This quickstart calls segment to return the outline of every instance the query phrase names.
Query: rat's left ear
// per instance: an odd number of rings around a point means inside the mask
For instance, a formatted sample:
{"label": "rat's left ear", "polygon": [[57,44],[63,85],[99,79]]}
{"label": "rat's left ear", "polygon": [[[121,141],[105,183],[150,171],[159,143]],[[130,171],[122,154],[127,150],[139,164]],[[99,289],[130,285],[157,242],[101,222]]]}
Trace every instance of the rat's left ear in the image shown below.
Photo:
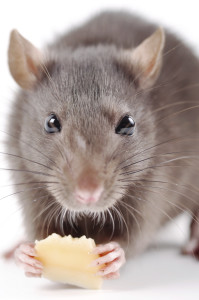
{"label": "rat's left ear", "polygon": [[42,56],[40,51],[27,40],[22,36],[20,34],[17,30],[13,30],[10,35],[10,42],[8,52],[8,60],[10,71],[13,77],[18,84],[24,89],[31,89],[38,80],[40,73],[40,68],[42,61]]}
{"label": "rat's left ear", "polygon": [[135,75],[135,77],[138,82],[140,88],[147,88],[153,85],[158,77],[162,64],[162,52],[164,47],[165,41],[165,34],[162,28],[157,29],[151,36],[144,40],[139,46],[132,50],[126,50],[125,52],[128,65],[132,65],[132,70]]}

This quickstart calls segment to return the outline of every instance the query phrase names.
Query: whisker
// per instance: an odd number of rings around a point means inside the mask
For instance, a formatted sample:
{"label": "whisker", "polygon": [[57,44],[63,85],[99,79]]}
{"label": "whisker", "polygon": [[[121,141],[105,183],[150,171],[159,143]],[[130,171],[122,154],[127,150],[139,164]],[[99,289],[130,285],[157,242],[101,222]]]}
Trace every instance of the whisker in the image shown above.
{"label": "whisker", "polygon": [[66,150],[66,146],[65,148],[64,146],[59,140],[59,145],[61,146],[63,151],[62,152],[60,148],[57,143],[57,146],[61,155],[63,159],[67,164],[69,168],[69,170],[72,174],[72,169],[71,164],[68,157]]}
{"label": "whisker", "polygon": [[[189,208],[182,204],[181,205],[181,206],[170,201],[163,195],[158,191],[147,190],[145,189],[148,193],[148,191],[154,193],[158,193],[162,196],[160,197],[164,197],[164,200],[170,204],[174,206],[184,213],[188,213],[189,215],[190,216],[191,216],[196,223],[199,224],[199,220],[198,222],[197,218],[194,217],[193,213]],[[194,200],[190,198],[189,200],[192,200],[195,204],[195,201]],[[168,191],[174,192],[176,191],[170,190]],[[187,196],[185,195],[183,194],[183,196]],[[152,185],[151,187],[153,188]]]}
{"label": "whisker", "polygon": [[197,201],[196,203],[193,198],[190,197],[185,194],[172,189],[163,187],[155,186],[146,186],[142,185],[142,189],[144,188],[146,191],[145,187],[150,188],[165,190],[179,195],[182,196],[187,199],[194,203],[196,205],[197,205]]}
{"label": "whisker", "polygon": [[68,209],[66,213],[67,215],[67,220],[74,231],[77,232],[77,229],[75,228],[76,220],[75,222],[76,216],[76,212],[69,210]]}
{"label": "whisker", "polygon": [[110,210],[107,208],[107,211],[110,217],[110,218],[112,225],[112,232],[110,237],[109,240],[112,240],[112,238],[114,234],[115,229],[115,225],[113,217]]}
{"label": "whisker", "polygon": [[[39,153],[46,158],[52,163],[53,163],[55,167],[56,167],[59,172],[60,170],[56,163],[49,157],[38,149],[34,147],[28,143],[21,139],[20,138],[20,143],[22,143],[26,145],[37,152],[38,153]],[[15,136],[13,136],[13,135],[1,130],[0,131],[1,132],[8,135],[9,136],[14,139],[19,140],[19,138]]]}
{"label": "whisker", "polygon": [[158,206],[153,203],[150,199],[146,199],[148,200],[138,197],[140,198],[132,196],[131,197],[131,198],[136,199],[139,201],[143,201],[148,203],[152,206],[157,210],[159,211],[169,219],[179,230],[183,236],[184,237],[185,235],[186,237],[185,232],[183,232],[179,225],[174,221],[172,217]]}
{"label": "whisker", "polygon": [[100,217],[102,217],[98,219],[98,223],[100,223],[101,219],[102,221],[100,225],[99,232],[102,231],[105,225],[107,217],[106,216],[105,212],[103,211],[101,212],[100,213]]}
{"label": "whisker", "polygon": [[34,161],[32,160],[18,155],[4,152],[0,152],[0,154],[6,155],[22,159],[23,160],[34,163],[38,165],[42,166],[51,170],[53,170],[53,169],[43,164],[36,161]]}
{"label": "whisker", "polygon": [[[129,175],[134,174],[141,172],[142,172],[148,169],[162,168],[167,167],[174,168],[189,167],[191,166],[187,164],[188,165],[183,164],[185,165],[157,165],[146,167],[145,168],[130,172],[126,172],[125,175]],[[123,179],[120,180],[119,178],[118,181],[122,181]]]}
{"label": "whisker", "polygon": [[[126,206],[130,208],[137,213],[142,217],[143,217],[142,213],[138,210],[132,206],[121,200],[117,201],[121,204]],[[118,192],[117,193],[125,197],[126,195],[122,193]],[[126,194],[129,195],[129,193]]]}
{"label": "whisker", "polygon": [[166,144],[176,142],[183,140],[196,140],[198,137],[197,136],[193,138],[190,138],[190,136],[182,136],[178,137],[172,138],[162,142],[156,144],[136,153],[127,158],[118,164],[117,170],[119,168],[121,164],[125,163],[126,161],[135,157],[138,155],[142,154],[147,151],[163,145]]}
{"label": "whisker", "polygon": [[115,212],[116,216],[118,219],[119,223],[119,227],[122,232],[123,230],[123,221],[121,217],[120,213],[115,207],[115,205],[110,208]]}
{"label": "whisker", "polygon": [[49,72],[47,66],[43,63],[41,64],[40,65],[40,66],[43,71],[47,77],[49,81],[50,82],[52,87],[53,87],[53,91],[55,91],[55,94],[52,95],[55,96],[55,97],[58,101],[62,100],[59,98],[59,92]]}
{"label": "whisker", "polygon": [[[144,161],[155,158],[159,158],[160,156],[160,158],[164,156],[176,154],[187,153],[199,153],[199,151],[174,151],[172,152],[162,153],[155,155],[145,158],[143,158],[143,159],[129,164],[120,168],[120,170],[124,169],[131,166]],[[197,158],[198,158],[198,156],[194,156]]]}
{"label": "whisker", "polygon": [[[147,71],[148,66],[146,67],[139,72],[137,76],[136,75],[133,81],[133,84],[135,84],[138,79]],[[177,45],[166,52],[162,54],[162,57],[165,57],[166,56],[175,50],[180,46],[180,43],[177,44]]]}
{"label": "whisker", "polygon": [[62,231],[63,235],[65,235],[64,228],[64,221],[66,216],[67,208],[65,208],[65,210],[63,212],[62,225]]}
{"label": "whisker", "polygon": [[8,221],[9,222],[10,222],[10,218],[14,215],[19,212],[23,209],[23,206],[22,205],[19,207],[14,211],[10,213],[9,214],[8,218],[7,216],[6,219],[1,222],[0,220],[0,225],[4,226],[4,228]]}
{"label": "whisker", "polygon": [[[134,213],[134,212],[138,213],[143,219],[143,217],[142,213],[132,206],[123,201],[122,202],[122,198],[118,200],[117,199],[117,203],[120,203],[118,204],[124,206],[124,207],[131,216],[132,214],[132,216],[135,221],[139,231],[140,235],[142,235],[142,231],[139,223]],[[118,192],[114,192],[117,194],[119,194],[124,197],[126,196],[125,194]],[[130,193],[127,193],[127,197],[129,194]],[[132,210],[134,211],[130,211],[130,209]]]}
{"label": "whisker", "polygon": [[141,90],[136,93],[135,98],[135,100],[137,96],[142,95],[155,90],[162,87],[167,87],[172,81],[172,79],[165,81],[160,84],[156,85],[153,86],[145,89],[146,90]]}
{"label": "whisker", "polygon": [[161,122],[165,120],[166,120],[171,117],[187,111],[191,110],[195,108],[199,108],[199,105],[196,105],[194,106],[180,110],[180,111],[173,113],[157,121],[156,125],[157,123],[157,125]]}
{"label": "whisker", "polygon": [[37,202],[39,199],[48,198],[49,194],[45,194],[43,195],[33,199],[33,202]]}
{"label": "whisker", "polygon": [[[128,226],[123,215],[118,206],[117,203],[114,205],[114,209],[119,212],[120,215],[122,220],[123,220],[123,222],[126,228],[127,236],[127,252],[129,247],[130,241],[130,235],[129,231]],[[117,205],[117,209],[116,207]]]}
{"label": "whisker", "polygon": [[22,172],[26,173],[30,173],[34,174],[47,176],[52,177],[57,177],[51,174],[46,173],[37,171],[26,170],[20,169],[4,168],[0,168],[0,170],[7,171]]}
{"label": "whisker", "polygon": [[[186,159],[191,159],[189,158],[194,159],[199,159],[199,157],[193,156],[183,156],[179,157],[172,159],[161,162],[157,165],[154,166],[160,166],[165,164],[166,163],[167,163],[179,160]],[[127,175],[134,174],[131,172],[138,172],[136,171],[131,171],[127,172],[119,173],[119,175]],[[142,160],[142,161],[150,159],[151,158],[149,158]],[[150,168],[149,166],[148,168]]]}
{"label": "whisker", "polygon": [[[52,199],[49,203],[49,205],[47,205],[44,209],[39,212],[39,214],[37,214],[37,216],[33,219],[33,223],[34,222],[43,214],[47,211],[48,211],[48,209],[52,206],[56,204],[57,203],[53,200]],[[50,195],[47,194],[45,195],[41,197],[46,197]]]}
{"label": "whisker", "polygon": [[[141,236],[142,236],[142,231],[139,223],[136,217],[136,216],[132,210],[134,210],[134,208],[132,206],[128,205],[125,204],[127,203],[120,201],[120,203],[119,201],[120,205],[122,205],[133,218],[135,221],[138,228],[138,230]],[[130,210],[131,208],[131,212]],[[139,213],[140,215],[140,212]]]}
{"label": "whisker", "polygon": [[160,107],[156,109],[151,112],[151,115],[167,108],[171,108],[171,107],[180,105],[184,104],[197,103],[199,102],[197,101],[188,101],[190,102],[184,101],[179,101],[177,102],[172,103],[168,104],[167,104],[164,106]]}
{"label": "whisker", "polygon": [[[55,210],[54,211],[50,211],[51,214],[51,216],[49,213],[49,215],[46,216],[48,216],[47,219],[48,220],[49,218],[49,220],[47,224],[46,231],[47,229],[46,233],[47,231],[47,236],[49,235],[49,231],[51,223],[55,215],[60,211],[61,207],[59,203],[56,203],[57,205]],[[44,224],[46,223],[46,219],[45,218]],[[50,218],[49,217],[49,216],[50,215]]]}
{"label": "whisker", "polygon": [[28,189],[22,190],[23,191],[18,191],[8,195],[4,196],[5,197],[0,198],[0,201],[4,199],[12,196],[15,195],[30,191],[35,190],[44,189],[48,186],[44,186],[40,187],[36,187]]}
{"label": "whisker", "polygon": [[[174,95],[182,91],[185,91],[191,89],[191,90],[196,87],[199,87],[199,83],[193,83],[195,84],[191,84],[179,89],[172,93],[172,95]],[[191,102],[190,100],[189,102]]]}
{"label": "whisker", "polygon": [[38,184],[43,183],[47,184],[51,183],[49,184],[59,184],[59,182],[53,181],[34,181],[32,182],[25,182],[12,184],[2,185],[1,184],[0,188],[8,187],[17,186],[23,185]]}
{"label": "whisker", "polygon": [[62,207],[61,206],[60,212],[57,216],[57,219],[60,218],[59,223],[60,224],[59,228],[60,228],[63,235],[64,235],[64,215],[65,209]]}
{"label": "whisker", "polygon": [[[33,202],[37,202],[39,199],[44,198],[47,196],[49,196],[49,193],[35,198],[34,197]],[[48,192],[53,193],[51,192],[56,192],[57,191],[57,187],[55,188],[50,188],[50,190],[48,186]]]}
{"label": "whisker", "polygon": [[181,46],[182,46],[182,42],[180,42],[175,45],[177,46],[175,46],[167,51],[168,52],[163,53],[163,57],[167,56],[169,54]]}
{"label": "whisker", "polygon": [[[170,184],[176,186],[174,187],[179,186],[186,189],[191,192],[193,192],[194,189],[196,191],[199,192],[199,189],[198,189],[194,186],[190,184],[183,184],[175,183],[175,181],[172,182],[168,181],[155,180],[139,179],[130,179],[128,180],[124,180],[121,182],[144,182],[157,183]],[[123,185],[123,187],[129,187],[129,185]],[[188,186],[192,187],[190,188],[186,187]],[[158,177],[161,176],[159,173]]]}

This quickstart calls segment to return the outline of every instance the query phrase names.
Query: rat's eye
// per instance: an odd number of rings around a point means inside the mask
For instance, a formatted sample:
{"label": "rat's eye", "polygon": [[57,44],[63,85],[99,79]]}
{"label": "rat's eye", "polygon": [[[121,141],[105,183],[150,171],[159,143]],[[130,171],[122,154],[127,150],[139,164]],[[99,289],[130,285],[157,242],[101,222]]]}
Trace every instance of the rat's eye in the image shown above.
{"label": "rat's eye", "polygon": [[127,135],[132,135],[134,131],[135,125],[135,123],[132,117],[128,115],[125,115],[120,121],[116,128],[115,127],[115,132],[116,134]]}
{"label": "rat's eye", "polygon": [[61,130],[61,126],[59,121],[55,114],[51,114],[46,118],[44,127],[46,131],[46,132],[50,133],[54,133],[62,131]]}

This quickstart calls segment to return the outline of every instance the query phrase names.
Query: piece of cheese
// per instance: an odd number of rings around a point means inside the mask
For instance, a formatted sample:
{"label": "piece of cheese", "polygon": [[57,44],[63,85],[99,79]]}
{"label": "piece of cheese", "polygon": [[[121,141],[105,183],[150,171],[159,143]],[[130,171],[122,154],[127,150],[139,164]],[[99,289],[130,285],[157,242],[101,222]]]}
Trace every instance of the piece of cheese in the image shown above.
{"label": "piece of cheese", "polygon": [[80,238],[74,238],[70,235],[68,236],[62,237],[54,233],[45,239],[40,241],[35,241],[35,248],[37,252],[37,259],[42,262],[44,267],[43,272],[43,277],[47,278],[51,280],[74,285],[79,286],[84,288],[95,289],[99,289],[102,284],[102,279],[100,276],[96,276],[96,272],[99,271],[99,267],[90,267],[91,262],[100,256],[90,253],[96,245],[93,239],[83,236]]}

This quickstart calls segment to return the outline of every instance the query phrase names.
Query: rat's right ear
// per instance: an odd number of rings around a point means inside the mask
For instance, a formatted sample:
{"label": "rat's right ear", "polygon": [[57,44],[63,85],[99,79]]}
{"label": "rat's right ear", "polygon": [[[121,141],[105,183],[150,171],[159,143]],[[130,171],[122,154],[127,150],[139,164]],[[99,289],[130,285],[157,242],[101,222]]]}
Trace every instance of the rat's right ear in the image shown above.
{"label": "rat's right ear", "polygon": [[8,60],[10,71],[13,77],[18,84],[24,89],[31,89],[37,81],[39,79],[41,63],[42,63],[42,56],[40,51],[35,47],[27,40],[21,36],[17,30],[13,30],[10,35],[10,42],[8,52]]}
{"label": "rat's right ear", "polygon": [[146,88],[150,87],[154,84],[158,77],[161,69],[163,57],[163,50],[165,43],[165,34],[163,29],[159,28],[150,36],[134,49],[126,50],[125,53],[125,59],[130,69],[134,74],[140,88]]}

